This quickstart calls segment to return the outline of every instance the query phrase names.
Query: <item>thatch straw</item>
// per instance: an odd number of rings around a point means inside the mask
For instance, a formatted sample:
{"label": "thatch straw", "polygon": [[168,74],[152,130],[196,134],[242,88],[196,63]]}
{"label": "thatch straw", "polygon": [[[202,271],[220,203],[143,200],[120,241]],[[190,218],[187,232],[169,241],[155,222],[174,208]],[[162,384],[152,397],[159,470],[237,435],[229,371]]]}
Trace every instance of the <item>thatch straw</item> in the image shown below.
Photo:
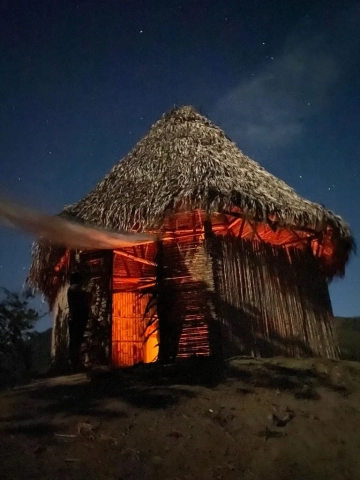
{"label": "thatch straw", "polygon": [[[189,106],[172,109],[151,127],[149,132],[105,177],[92,191],[76,204],[66,207],[63,214],[78,221],[118,230],[146,230],[160,227],[166,215],[180,209],[202,209],[209,212],[238,208],[247,215],[265,222],[269,215],[276,217],[280,224],[298,229],[309,228],[319,232],[331,227],[335,247],[346,261],[354,245],[349,227],[339,216],[317,204],[302,198],[291,188],[241,152],[222,130]],[[49,247],[35,246],[29,282],[41,289],[45,286],[41,278],[48,265]]]}

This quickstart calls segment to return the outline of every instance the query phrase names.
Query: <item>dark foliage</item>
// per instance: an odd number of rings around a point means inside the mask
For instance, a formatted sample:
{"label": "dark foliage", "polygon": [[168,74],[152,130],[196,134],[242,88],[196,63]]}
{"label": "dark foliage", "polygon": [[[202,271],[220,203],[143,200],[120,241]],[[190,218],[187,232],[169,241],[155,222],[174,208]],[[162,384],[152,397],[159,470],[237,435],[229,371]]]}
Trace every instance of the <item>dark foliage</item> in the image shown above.
{"label": "dark foliage", "polygon": [[21,293],[14,293],[4,288],[3,289],[4,296],[0,302],[0,381],[9,381],[18,376],[20,372],[28,372],[31,368],[31,349],[30,340],[35,335],[34,328],[35,324],[40,317],[39,313],[29,305],[34,296],[28,291]]}

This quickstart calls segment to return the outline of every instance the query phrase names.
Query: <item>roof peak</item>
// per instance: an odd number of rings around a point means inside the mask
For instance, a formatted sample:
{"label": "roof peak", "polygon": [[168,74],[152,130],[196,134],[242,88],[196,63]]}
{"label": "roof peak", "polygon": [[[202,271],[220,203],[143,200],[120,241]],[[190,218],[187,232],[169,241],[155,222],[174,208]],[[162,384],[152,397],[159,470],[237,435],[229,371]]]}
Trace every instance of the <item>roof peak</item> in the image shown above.
{"label": "roof peak", "polygon": [[197,120],[202,121],[206,124],[210,124],[214,127],[218,128],[213,124],[208,117],[191,105],[182,105],[178,106],[176,104],[173,108],[167,111],[162,115],[158,121],[153,124],[152,128],[156,127],[160,123],[166,121],[170,121],[177,118],[183,121],[188,120]]}

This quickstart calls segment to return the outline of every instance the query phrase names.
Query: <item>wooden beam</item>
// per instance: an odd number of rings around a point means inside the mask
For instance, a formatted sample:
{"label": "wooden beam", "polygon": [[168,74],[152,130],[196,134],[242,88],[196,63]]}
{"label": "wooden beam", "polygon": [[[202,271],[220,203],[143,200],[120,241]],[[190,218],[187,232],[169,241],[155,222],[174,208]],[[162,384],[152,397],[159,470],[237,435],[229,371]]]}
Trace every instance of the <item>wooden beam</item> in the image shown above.
{"label": "wooden beam", "polygon": [[302,238],[295,230],[292,230],[294,229],[290,227],[289,230],[292,234],[296,236],[299,241],[302,240],[303,236]]}
{"label": "wooden beam", "polygon": [[[139,247],[142,259],[146,259],[146,253],[144,249],[144,247],[145,246],[141,245]],[[141,264],[141,267],[140,271],[142,277],[143,273],[144,264]]]}
{"label": "wooden beam", "polygon": [[194,211],[192,216],[193,230],[193,240],[195,243],[196,239],[196,233],[197,229],[196,220],[196,211]]}
{"label": "wooden beam", "polygon": [[128,253],[121,250],[114,250],[115,254],[119,255],[124,257],[135,261],[141,263],[152,266],[156,266],[156,263],[152,261],[138,257]]}
{"label": "wooden beam", "polygon": [[63,254],[57,263],[54,268],[55,271],[58,272],[68,263],[69,257],[69,251],[67,250],[64,255]]}
{"label": "wooden beam", "polygon": [[142,284],[138,285],[137,289],[139,290],[154,286],[156,285],[156,281],[152,280],[154,281],[144,284]]}
{"label": "wooden beam", "polygon": [[150,283],[154,281],[154,277],[147,277],[149,278],[143,277],[126,277],[115,275],[113,275],[113,282],[120,283],[120,282],[127,283],[140,283],[145,284]]}
{"label": "wooden beam", "polygon": [[227,231],[228,230],[233,230],[235,226],[239,224],[239,223],[243,220],[239,218],[237,219],[236,219],[225,227]]}
{"label": "wooden beam", "polygon": [[[226,215],[228,215],[237,218],[243,218],[247,219],[249,217],[248,215],[236,212],[228,211],[224,210],[222,213]],[[254,220],[259,221],[263,221],[254,217],[252,217]]]}
{"label": "wooden beam", "polygon": [[129,277],[131,277],[131,275],[129,267],[127,263],[127,261],[123,256],[121,259],[125,268],[126,272]]}
{"label": "wooden beam", "polygon": [[[168,235],[166,234],[172,235],[174,234],[178,236],[189,234],[192,234],[193,232],[193,227],[174,231],[170,230],[165,230],[163,231],[163,235]],[[218,225],[213,225],[213,230],[219,230],[224,228],[224,226],[222,223],[221,225],[217,224]],[[197,232],[199,232],[203,230],[204,229],[197,229]],[[161,240],[163,240],[163,237],[161,237]]]}
{"label": "wooden beam", "polygon": [[246,219],[244,216],[242,219],[242,223],[239,230],[238,238],[241,238],[243,233],[246,221]]}
{"label": "wooden beam", "polygon": [[[143,272],[143,265],[145,264],[138,262],[136,264],[138,267],[140,276],[142,276]],[[133,246],[132,249],[134,256],[134,257],[138,258],[142,258],[138,256],[138,253],[135,246]]]}
{"label": "wooden beam", "polygon": [[260,236],[257,231],[257,225],[256,221],[253,225],[248,219],[248,223],[251,227],[253,231],[253,233],[251,237],[251,241],[253,241],[256,235],[256,237],[260,240],[258,241],[263,242],[263,240]]}
{"label": "wooden beam", "polygon": [[199,210],[197,210],[198,217],[200,226],[201,226],[202,229],[203,227],[203,225],[201,211]]}
{"label": "wooden beam", "polygon": [[[247,219],[250,218],[250,215],[247,215],[236,212],[226,211],[225,210],[221,213],[232,216],[236,218],[243,218]],[[300,232],[304,232],[314,234],[319,234],[320,232],[312,228],[306,227],[302,227],[298,229],[296,229]],[[251,216],[251,219],[258,223],[267,223],[267,220],[256,217]],[[292,227],[278,224],[277,229],[284,229],[289,230],[294,227]]]}
{"label": "wooden beam", "polygon": [[291,240],[287,242],[283,243],[279,243],[278,245],[284,247],[289,247],[298,245],[302,243],[306,243],[310,242],[316,238],[315,236],[308,236],[306,237],[301,238],[303,239],[295,240]]}
{"label": "wooden beam", "polygon": [[250,226],[252,230],[251,237],[250,236],[250,241],[253,241],[257,232],[256,231],[256,227],[255,229],[253,225],[249,220],[248,223]]}
{"label": "wooden beam", "polygon": [[[175,233],[172,233],[168,231],[163,233],[164,234],[161,239],[163,241],[178,240],[176,239],[182,240],[180,239],[190,238],[194,236],[200,236],[204,234],[204,230],[202,228],[201,230],[197,230],[195,234],[192,230],[182,230]],[[216,225],[212,228],[214,232],[219,232],[224,230],[224,226],[222,225]]]}

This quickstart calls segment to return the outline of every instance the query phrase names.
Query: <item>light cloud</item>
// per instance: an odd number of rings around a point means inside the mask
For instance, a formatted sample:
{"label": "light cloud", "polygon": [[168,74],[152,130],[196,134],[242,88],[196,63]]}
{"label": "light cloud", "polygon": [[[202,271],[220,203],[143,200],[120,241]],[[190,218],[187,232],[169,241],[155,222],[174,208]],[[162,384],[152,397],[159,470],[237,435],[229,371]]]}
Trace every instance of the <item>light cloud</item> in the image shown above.
{"label": "light cloud", "polygon": [[261,149],[286,145],[299,139],[304,133],[307,119],[318,114],[328,105],[333,91],[340,78],[359,54],[360,48],[360,36],[358,32],[360,8],[356,7],[340,14],[327,25],[322,28],[305,18],[288,38],[281,52],[268,58],[262,68],[242,82],[217,102],[212,116],[237,142]]}

